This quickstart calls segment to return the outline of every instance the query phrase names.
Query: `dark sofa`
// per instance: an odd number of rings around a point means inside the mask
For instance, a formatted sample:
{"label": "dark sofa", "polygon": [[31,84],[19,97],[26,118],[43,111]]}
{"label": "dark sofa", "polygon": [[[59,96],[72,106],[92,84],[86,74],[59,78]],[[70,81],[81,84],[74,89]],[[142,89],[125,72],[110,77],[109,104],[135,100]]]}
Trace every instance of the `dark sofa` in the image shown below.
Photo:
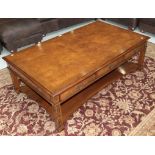
{"label": "dark sofa", "polygon": [[[90,18],[34,18],[28,19],[18,18],[14,18],[12,19],[0,19],[0,44],[3,46],[0,46],[0,47],[4,46],[7,50],[12,51],[17,51],[17,49],[26,45],[37,43],[41,41],[43,37],[44,36],[48,33],[51,32],[70,26],[84,22],[91,20],[94,20]],[[2,51],[2,48],[0,48],[0,51]]]}
{"label": "dark sofa", "polygon": [[133,29],[134,31],[138,24],[138,18],[107,18],[104,20],[109,20],[123,25],[128,26],[128,29],[133,31]]}
{"label": "dark sofa", "polygon": [[2,18],[0,21],[0,41],[3,46],[10,51],[14,51],[18,49],[17,48],[33,43],[37,43],[37,42],[41,41],[43,33],[40,22],[36,20],[32,19],[4,19],[4,22]]}
{"label": "dark sofa", "polygon": [[0,42],[0,51],[2,51],[3,47],[2,49],[2,44]]}
{"label": "dark sofa", "polygon": [[141,32],[149,32],[155,34],[155,18],[140,18],[139,21],[139,28]]}
{"label": "dark sofa", "polygon": [[118,23],[128,26],[129,29],[132,30],[134,30],[137,26],[140,30],[140,31],[144,33],[145,32],[147,32],[155,34],[155,18],[107,18],[104,20],[108,20]]}

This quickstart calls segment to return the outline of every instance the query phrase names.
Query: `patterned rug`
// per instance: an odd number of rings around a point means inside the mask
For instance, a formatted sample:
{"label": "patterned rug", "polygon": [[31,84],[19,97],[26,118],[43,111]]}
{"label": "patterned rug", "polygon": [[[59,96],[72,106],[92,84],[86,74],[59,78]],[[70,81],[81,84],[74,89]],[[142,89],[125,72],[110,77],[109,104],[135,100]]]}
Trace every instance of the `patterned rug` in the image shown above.
{"label": "patterned rug", "polygon": [[[155,62],[152,58],[146,57],[145,60],[144,70],[135,72],[127,75],[116,81],[106,87],[100,92],[92,98],[74,113],[66,123],[64,131],[57,133],[55,131],[55,124],[51,118],[46,111],[35,102],[22,93],[18,95],[15,92],[12,84],[7,70],[3,70],[0,74],[1,76],[5,71],[5,76],[10,80],[1,80],[3,84],[0,90],[0,135],[154,135],[155,119]],[[136,57],[131,60],[136,62]],[[152,47],[148,47],[151,49]]]}

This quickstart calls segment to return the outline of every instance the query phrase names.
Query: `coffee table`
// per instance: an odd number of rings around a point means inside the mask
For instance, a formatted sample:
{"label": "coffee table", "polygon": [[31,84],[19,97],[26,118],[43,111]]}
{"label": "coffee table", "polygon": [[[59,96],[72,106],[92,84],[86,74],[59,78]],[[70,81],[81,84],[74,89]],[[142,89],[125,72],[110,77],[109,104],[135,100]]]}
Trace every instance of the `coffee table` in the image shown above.
{"label": "coffee table", "polygon": [[[19,93],[23,91],[28,95],[35,98],[39,104],[43,106],[55,121],[56,127],[59,131],[63,129],[65,123],[69,116],[81,106],[81,105],[111,82],[119,78],[124,74],[134,71],[138,69],[142,69],[146,49],[147,41],[149,37],[105,23],[97,21],[88,25],[62,35],[50,40],[44,42],[37,46],[34,46],[8,56],[4,57],[4,59],[8,64],[8,66],[16,92]],[[131,57],[140,52],[138,63],[127,62]],[[21,86],[21,81],[25,83],[26,87]]]}

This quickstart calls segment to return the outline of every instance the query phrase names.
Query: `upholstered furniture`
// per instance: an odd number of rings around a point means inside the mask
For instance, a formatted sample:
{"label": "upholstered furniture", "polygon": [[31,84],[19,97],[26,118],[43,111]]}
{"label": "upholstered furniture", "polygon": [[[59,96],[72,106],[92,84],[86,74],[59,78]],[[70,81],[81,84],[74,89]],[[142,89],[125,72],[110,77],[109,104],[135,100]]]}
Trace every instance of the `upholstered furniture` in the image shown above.
{"label": "upholstered furniture", "polygon": [[139,19],[139,28],[141,32],[147,32],[154,33],[155,35],[155,18],[143,18]]}
{"label": "upholstered furniture", "polygon": [[59,18],[58,21],[59,29],[60,29],[73,25],[78,24],[89,20],[93,20],[90,18]]}
{"label": "upholstered furniture", "polygon": [[10,51],[15,51],[19,48],[24,46],[27,45],[40,42],[45,35],[50,32],[58,30],[72,25],[87,21],[93,19],[83,18],[43,18],[23,19],[19,19],[13,18],[15,19],[0,19],[0,42],[4,47]]}
{"label": "upholstered furniture", "polygon": [[38,18],[40,19],[36,19],[40,22],[43,32],[43,33],[45,36],[48,32],[49,33],[53,31],[57,31],[59,29],[58,26],[58,19],[54,18]]}
{"label": "upholstered furniture", "polygon": [[43,33],[40,22],[36,20],[32,19],[8,19],[8,21],[6,21],[1,24],[0,25],[0,40],[3,46],[6,48],[10,51],[14,51],[23,46],[27,45],[41,41]]}
{"label": "upholstered furniture", "polygon": [[137,26],[138,22],[138,19],[136,18],[105,18],[108,20],[116,22],[126,26],[128,26],[129,31],[130,30],[134,30]]}

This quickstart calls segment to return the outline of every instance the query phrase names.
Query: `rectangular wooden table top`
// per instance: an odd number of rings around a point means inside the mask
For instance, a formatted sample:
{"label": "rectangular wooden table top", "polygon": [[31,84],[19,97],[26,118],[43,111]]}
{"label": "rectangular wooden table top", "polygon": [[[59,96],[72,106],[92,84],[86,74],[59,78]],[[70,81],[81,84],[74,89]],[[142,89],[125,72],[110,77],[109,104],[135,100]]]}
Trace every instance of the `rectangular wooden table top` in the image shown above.
{"label": "rectangular wooden table top", "polygon": [[103,22],[98,21],[88,25],[67,33],[50,40],[44,42],[37,46],[34,46],[13,54],[8,56],[4,58],[7,62],[18,69],[22,73],[34,82],[40,85],[53,95],[58,94],[62,92],[83,80],[88,78],[96,72],[104,67],[111,62],[115,61],[127,53],[131,49],[145,41],[149,38],[131,31],[125,30],[120,28]]}

